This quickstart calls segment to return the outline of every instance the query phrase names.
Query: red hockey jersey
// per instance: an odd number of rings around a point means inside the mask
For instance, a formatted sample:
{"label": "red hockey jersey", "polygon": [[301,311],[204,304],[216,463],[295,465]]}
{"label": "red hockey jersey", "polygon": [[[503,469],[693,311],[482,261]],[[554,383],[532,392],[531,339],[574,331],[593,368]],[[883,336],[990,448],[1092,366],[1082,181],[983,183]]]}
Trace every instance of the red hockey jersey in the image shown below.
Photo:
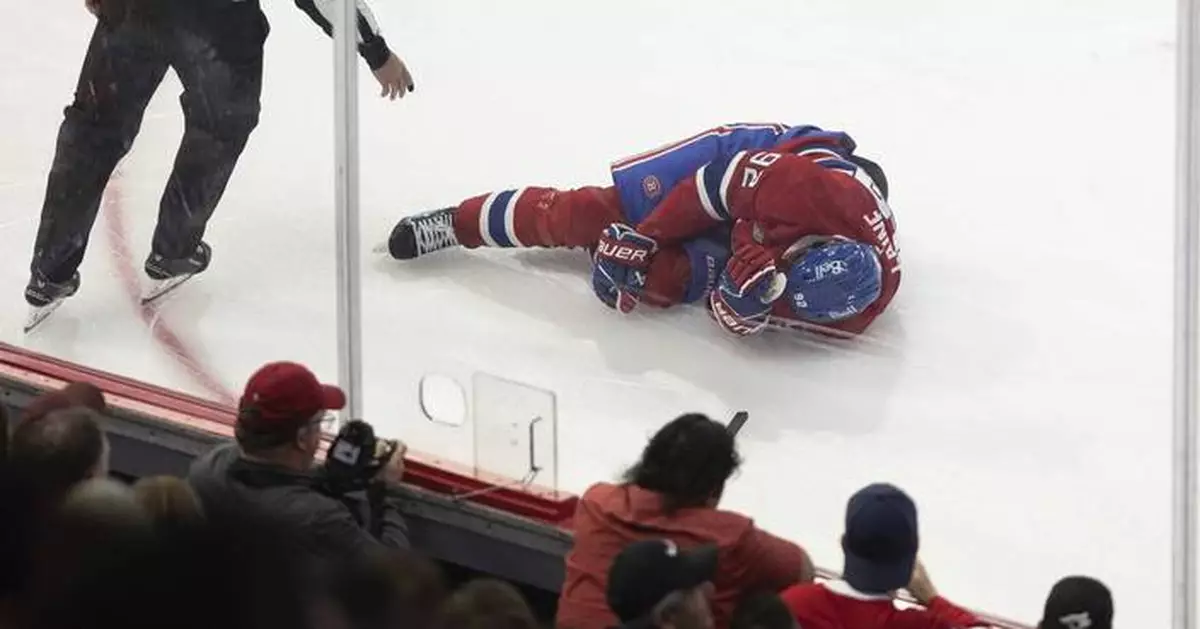
{"label": "red hockey jersey", "polygon": [[861,312],[834,323],[817,324],[799,319],[786,298],[776,302],[771,314],[773,324],[836,333],[859,334],[889,305],[900,283],[900,255],[895,238],[895,224],[890,207],[870,177],[843,155],[844,148],[819,139],[800,138],[765,151],[740,151],[729,159],[713,161],[676,186],[637,228],[663,245],[677,244],[698,236],[721,223],[733,223],[731,251],[735,257],[763,247],[774,256],[778,268],[784,270],[806,240],[823,237],[842,237],[874,245],[883,271],[881,293],[877,300]]}
{"label": "red hockey jersey", "polygon": [[781,598],[803,629],[964,629],[989,626],[986,622],[940,597],[933,599],[927,609],[899,609],[890,597],[859,593],[843,581],[795,585],[783,591]]}

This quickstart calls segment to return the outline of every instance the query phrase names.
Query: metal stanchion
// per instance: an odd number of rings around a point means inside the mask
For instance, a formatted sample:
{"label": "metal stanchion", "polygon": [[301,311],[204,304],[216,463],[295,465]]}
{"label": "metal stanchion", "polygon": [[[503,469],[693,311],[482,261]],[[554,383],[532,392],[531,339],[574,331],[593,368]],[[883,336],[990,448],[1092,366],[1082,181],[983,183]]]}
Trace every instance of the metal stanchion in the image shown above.
{"label": "metal stanchion", "polygon": [[1196,511],[1197,473],[1197,390],[1199,383],[1197,330],[1200,323],[1200,291],[1197,283],[1200,279],[1200,171],[1200,136],[1197,125],[1197,109],[1200,104],[1200,77],[1195,76],[1200,67],[1195,61],[1197,52],[1198,15],[1194,0],[1180,0],[1178,5],[1177,94],[1177,147],[1175,315],[1174,417],[1173,452],[1174,456],[1173,549],[1173,629],[1197,629],[1196,589],[1197,585],[1197,515]]}
{"label": "metal stanchion", "polygon": [[337,314],[339,384],[347,393],[348,405],[341,419],[362,418],[363,391],[362,374],[361,276],[359,202],[357,64],[357,12],[355,0],[339,0],[339,20],[334,20],[334,40],[336,188],[337,296]]}

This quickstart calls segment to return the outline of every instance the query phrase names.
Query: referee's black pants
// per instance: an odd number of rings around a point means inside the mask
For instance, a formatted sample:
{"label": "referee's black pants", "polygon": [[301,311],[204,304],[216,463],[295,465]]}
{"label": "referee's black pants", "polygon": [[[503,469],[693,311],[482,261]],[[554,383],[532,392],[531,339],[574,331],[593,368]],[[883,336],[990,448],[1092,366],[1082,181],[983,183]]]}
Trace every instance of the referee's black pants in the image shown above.
{"label": "referee's black pants", "polygon": [[33,273],[55,283],[68,281],[81,264],[106,186],[119,160],[127,153],[137,135],[145,108],[169,68],[174,69],[184,88],[180,98],[185,124],[183,137],[161,200],[151,251],[170,259],[188,258],[198,246],[241,153],[259,117],[264,42],[269,28],[256,2],[238,2],[216,15],[170,15],[151,20],[102,17],[94,30],[80,74],[73,103],[66,108],[47,185],[31,267]]}

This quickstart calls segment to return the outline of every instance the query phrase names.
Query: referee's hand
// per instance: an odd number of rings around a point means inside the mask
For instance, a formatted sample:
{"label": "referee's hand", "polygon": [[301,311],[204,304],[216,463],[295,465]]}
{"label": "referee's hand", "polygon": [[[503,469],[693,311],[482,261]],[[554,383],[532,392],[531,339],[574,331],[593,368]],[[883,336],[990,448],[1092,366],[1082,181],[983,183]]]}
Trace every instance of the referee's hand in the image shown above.
{"label": "referee's hand", "polygon": [[413,91],[415,87],[411,74],[403,61],[393,53],[385,64],[373,72],[382,87],[381,96],[390,98],[392,100],[403,97],[406,93]]}

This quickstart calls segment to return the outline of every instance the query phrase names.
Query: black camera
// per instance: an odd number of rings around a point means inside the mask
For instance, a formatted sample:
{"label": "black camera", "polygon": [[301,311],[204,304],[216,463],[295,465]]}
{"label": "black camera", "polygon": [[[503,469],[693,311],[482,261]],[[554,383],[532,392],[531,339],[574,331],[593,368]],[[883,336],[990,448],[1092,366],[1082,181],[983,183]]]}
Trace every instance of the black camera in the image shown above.
{"label": "black camera", "polygon": [[371,425],[361,420],[351,420],[342,427],[328,449],[323,469],[322,479],[325,486],[330,493],[338,495],[367,488],[376,477],[382,468],[386,466],[399,449],[399,441],[377,438]]}

